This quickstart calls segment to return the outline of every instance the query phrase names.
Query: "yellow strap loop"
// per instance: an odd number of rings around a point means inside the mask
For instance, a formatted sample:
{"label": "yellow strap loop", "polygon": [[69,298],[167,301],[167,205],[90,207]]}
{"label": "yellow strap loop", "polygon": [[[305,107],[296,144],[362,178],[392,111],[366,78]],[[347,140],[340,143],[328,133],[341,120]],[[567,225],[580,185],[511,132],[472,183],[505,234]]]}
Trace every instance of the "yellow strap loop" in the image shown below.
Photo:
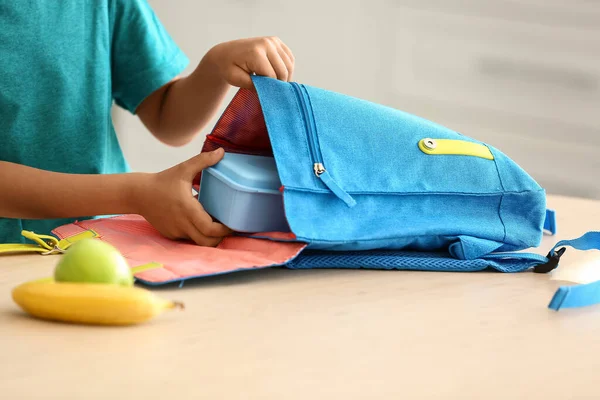
{"label": "yellow strap loop", "polygon": [[462,140],[446,139],[433,139],[427,138],[419,141],[418,145],[421,151],[430,155],[457,155],[478,157],[491,160],[494,159],[493,155],[488,147],[482,144]]}

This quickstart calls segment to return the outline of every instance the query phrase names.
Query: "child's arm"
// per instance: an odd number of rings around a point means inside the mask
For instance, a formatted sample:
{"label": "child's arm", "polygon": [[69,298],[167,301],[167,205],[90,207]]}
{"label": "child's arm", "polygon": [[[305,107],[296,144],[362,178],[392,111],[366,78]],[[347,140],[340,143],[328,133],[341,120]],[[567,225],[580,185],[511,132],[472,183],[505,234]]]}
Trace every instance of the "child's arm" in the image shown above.
{"label": "child's arm", "polygon": [[144,100],[136,111],[142,121],[156,138],[169,145],[178,146],[188,143],[209,121],[217,111],[231,85],[239,87],[252,88],[251,74],[266,76],[286,81],[291,81],[294,67],[294,56],[288,47],[277,37],[245,39],[222,43],[212,48],[203,58],[194,72],[187,77],[175,80],[156,91]]}
{"label": "child's arm", "polygon": [[172,168],[156,174],[138,173],[99,175],[66,174],[46,171],[12,163],[0,161],[0,216],[11,218],[38,219],[64,218],[132,213],[142,215],[165,236],[174,239],[190,239],[201,245],[214,246],[230,231],[222,225],[214,222],[191,193],[192,180],[202,169],[215,164],[223,157],[223,151],[219,150],[215,152],[202,154]]}

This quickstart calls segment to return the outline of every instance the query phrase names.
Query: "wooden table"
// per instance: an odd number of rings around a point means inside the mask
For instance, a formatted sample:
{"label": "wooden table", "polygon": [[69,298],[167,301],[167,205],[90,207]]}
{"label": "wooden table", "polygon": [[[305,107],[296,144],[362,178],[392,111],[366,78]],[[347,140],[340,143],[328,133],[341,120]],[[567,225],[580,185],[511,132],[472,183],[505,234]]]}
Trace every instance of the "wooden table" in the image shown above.
{"label": "wooden table", "polygon": [[[162,295],[186,302],[186,311],[169,313],[146,325],[126,328],[108,328],[73,326],[39,321],[24,316],[10,300],[10,289],[20,282],[49,275],[57,259],[35,255],[0,256],[0,398],[9,400],[24,399],[425,399],[600,399],[600,306],[554,312],[545,307],[560,283],[541,274],[460,273],[322,270],[296,271],[282,269],[251,272],[201,280],[179,289],[175,286],[160,290]],[[544,255],[556,240],[578,236],[588,229],[600,228],[600,202],[551,196],[548,205],[558,210],[560,235],[546,238],[538,252]],[[600,260],[600,251],[580,252],[569,250],[561,268],[577,268],[579,260]]]}

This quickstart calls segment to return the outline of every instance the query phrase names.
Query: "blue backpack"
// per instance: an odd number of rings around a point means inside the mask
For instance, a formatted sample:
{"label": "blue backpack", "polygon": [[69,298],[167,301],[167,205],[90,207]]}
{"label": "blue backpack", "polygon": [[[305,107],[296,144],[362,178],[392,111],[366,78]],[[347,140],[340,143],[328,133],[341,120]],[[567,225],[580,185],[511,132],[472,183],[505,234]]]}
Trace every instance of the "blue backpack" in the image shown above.
{"label": "blue backpack", "polygon": [[[517,164],[497,149],[427,120],[395,109],[345,95],[293,82],[288,83],[265,77],[253,77],[256,91],[240,89],[206,140],[203,152],[222,147],[228,152],[274,157],[281,182],[286,219],[296,240],[308,243],[307,249],[286,266],[293,268],[363,268],[453,271],[476,271],[490,268],[503,272],[518,272],[528,270],[545,273],[555,269],[567,245],[582,250],[600,248],[600,232],[589,232],[578,239],[558,242],[546,256],[520,251],[539,246],[544,232],[556,233],[555,212],[546,208],[546,194],[543,188]],[[550,304],[551,309],[580,306],[600,302],[600,281],[589,284],[559,288]]]}

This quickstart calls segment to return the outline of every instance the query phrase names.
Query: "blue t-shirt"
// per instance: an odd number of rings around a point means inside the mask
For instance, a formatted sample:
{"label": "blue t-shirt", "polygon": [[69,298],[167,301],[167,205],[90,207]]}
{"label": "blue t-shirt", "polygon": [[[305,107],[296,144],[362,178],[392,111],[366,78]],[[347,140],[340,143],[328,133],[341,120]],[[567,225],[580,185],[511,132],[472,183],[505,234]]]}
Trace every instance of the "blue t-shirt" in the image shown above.
{"label": "blue t-shirt", "polygon": [[[172,40],[145,0],[101,0],[67,1],[30,0],[24,1],[0,0],[0,160],[12,162],[51,171],[86,174],[126,173],[129,169],[117,139],[111,118],[111,106],[114,102],[132,113],[147,96],[182,72],[189,60]],[[0,243],[22,243],[22,229],[48,235],[53,228],[73,221],[69,219],[51,220],[24,220],[0,218]]]}

